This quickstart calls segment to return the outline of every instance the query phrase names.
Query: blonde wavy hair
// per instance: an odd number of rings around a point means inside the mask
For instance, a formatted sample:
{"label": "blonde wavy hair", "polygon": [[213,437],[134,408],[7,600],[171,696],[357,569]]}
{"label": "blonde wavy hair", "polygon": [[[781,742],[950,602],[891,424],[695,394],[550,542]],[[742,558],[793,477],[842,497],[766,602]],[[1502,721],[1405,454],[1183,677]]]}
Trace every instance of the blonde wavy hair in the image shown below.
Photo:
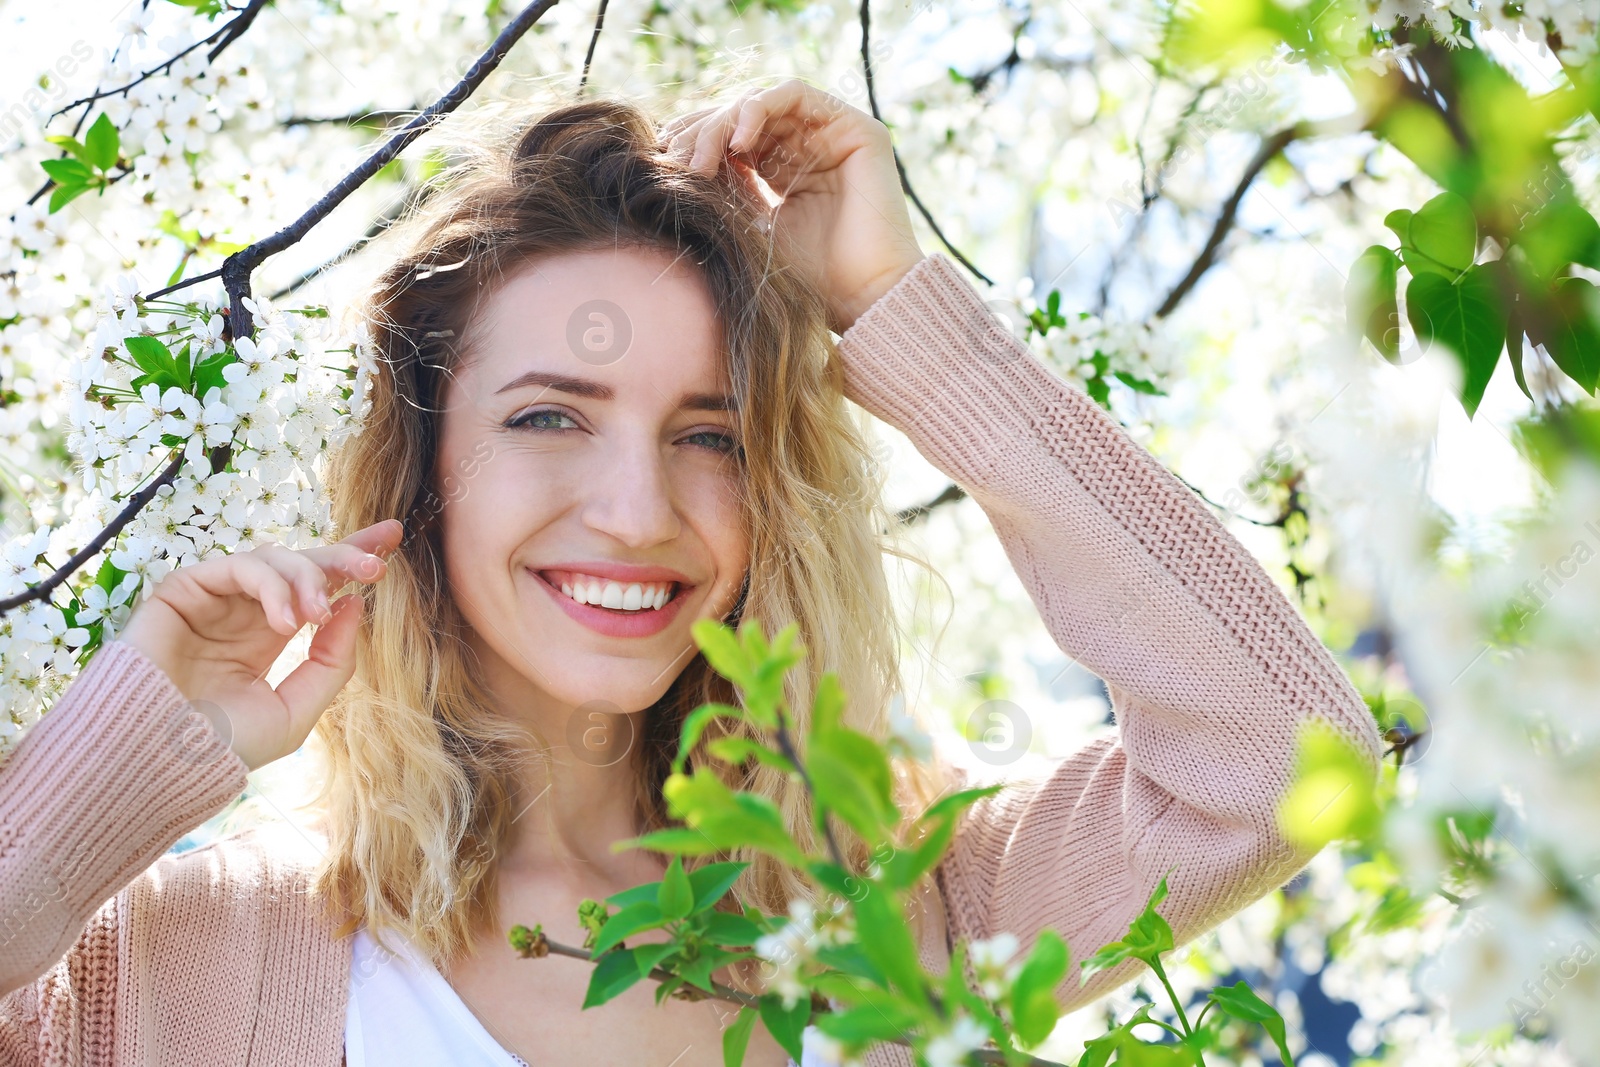
{"label": "blonde wavy hair", "polygon": [[[378,240],[382,270],[363,305],[377,366],[363,427],[329,458],[328,479],[338,535],[393,516],[406,522],[406,535],[382,582],[366,589],[355,676],[315,728],[321,787],[312,802],[329,844],[312,880],[343,934],[360,926],[401,931],[438,963],[470,948],[477,933],[498,926],[495,859],[509,838],[529,753],[527,727],[498,715],[482,686],[444,575],[437,518],[448,492],[432,484],[442,384],[462,357],[476,311],[495,286],[532,257],[614,247],[661,248],[697,263],[724,329],[720,367],[732,387],[745,454],[739,493],[752,564],[729,623],[758,618],[769,636],[793,620],[809,655],[791,675],[788,698],[803,734],[820,674],[835,672],[848,698],[847,723],[874,736],[887,736],[890,700],[900,689],[899,636],[882,557],[886,552],[925,566],[896,542],[894,520],[880,501],[883,472],[842,392],[842,373],[823,298],[782,255],[758,222],[769,209],[727,169],[706,178],[664,152],[656,122],[635,104],[602,99],[561,107],[506,136],[456,142],[457,156],[410,215]],[[697,653],[639,723],[635,781],[640,832],[672,825],[661,795],[685,716],[704,701],[739,703],[734,691]],[[689,767],[709,766],[729,784],[773,799],[801,847],[820,851],[804,786],[759,763],[737,769],[706,756],[706,744],[730,733],[755,736],[745,725],[717,721],[688,758]],[[774,914],[818,893],[802,877],[766,856],[744,851],[686,861],[690,867],[722,857],[752,861],[734,888],[738,901]],[[936,796],[944,782],[935,767],[900,760],[896,777],[908,818]],[[836,836],[856,873],[871,864],[865,845],[841,825]],[[534,758],[550,758],[544,738]]]}

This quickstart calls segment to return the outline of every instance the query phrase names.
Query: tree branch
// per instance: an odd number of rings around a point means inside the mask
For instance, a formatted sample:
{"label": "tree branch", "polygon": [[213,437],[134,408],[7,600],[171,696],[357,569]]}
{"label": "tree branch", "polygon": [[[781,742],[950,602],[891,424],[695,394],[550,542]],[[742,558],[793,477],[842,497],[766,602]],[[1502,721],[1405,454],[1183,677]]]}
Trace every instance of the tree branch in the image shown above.
{"label": "tree branch", "polygon": [[[250,272],[262,261],[299,241],[308,231],[444,115],[454,110],[487,78],[513,46],[557,0],[535,0],[510,23],[456,85],[347,176],[307,212],[289,226],[227,258],[220,270],[185,280],[161,290],[155,295],[163,295],[220,275],[230,298],[229,329],[232,337],[250,337],[253,319],[242,301],[250,294]],[[132,498],[122,512],[85,547],[43,581],[23,593],[0,602],[0,615],[27,600],[43,599],[105,546],[152,500],[160,486],[173,480],[181,467],[181,454],[152,482]],[[214,470],[226,464],[226,446],[212,452]],[[267,0],[251,0],[254,6]]]}
{"label": "tree branch", "polygon": [[935,509],[943,505],[965,499],[968,494],[959,486],[951,482],[947,487],[927,503],[909,506],[897,512],[896,519],[902,525],[910,525],[924,518]]}
{"label": "tree branch", "polygon": [[[990,286],[994,282],[956,248],[945,235],[911,185],[907,172],[897,150],[890,146],[902,187],[927,223],[944,246],[955,258],[973,274]],[[860,11],[862,61],[869,104],[873,115],[881,122],[882,116],[876,99],[870,53],[870,0],[861,0]]]}
{"label": "tree branch", "polygon": [[[551,954],[594,963],[594,957],[588,950],[566,945],[550,940],[540,932],[537,936],[536,947],[521,954],[526,958],[537,958]],[[710,993],[687,984],[681,985],[680,989],[694,989],[702,995],[695,999],[716,999],[746,1007],[759,1008],[760,998],[713,981],[709,983],[714,991]],[[1006,1054],[998,1049],[983,1048],[970,1053],[981,1062],[988,1064],[1004,1064],[1008,1062]],[[1015,1061],[1025,1067],[1065,1067],[1056,1062],[1025,1055]],[[659,983],[682,978],[656,966],[646,976]],[[911,1043],[906,1038],[892,1038],[891,1042],[909,1047]],[[814,1011],[832,1010],[814,1008]]]}
{"label": "tree branch", "polygon": [[183,456],[180,452],[158,476],[131,498],[119,514],[86,545],[44,580],[20,593],[0,601],[0,616],[32,600],[47,600],[52,591],[92,558],[111,540],[154,498],[161,487],[173,481],[182,465]]}
{"label": "tree branch", "polygon": [[1205,245],[1187,272],[1154,313],[1153,317],[1159,319],[1168,316],[1192,290],[1206,272],[1215,262],[1226,237],[1234,225],[1241,202],[1256,178],[1269,162],[1293,141],[1318,136],[1356,132],[1367,127],[1356,115],[1335,120],[1296,123],[1267,136],[1245,168],[1232,193],[1224,204]]}
{"label": "tree branch", "polygon": [[455,86],[412,120],[294,222],[275,233],[226,258],[220,272],[230,299],[230,328],[235,337],[250,337],[254,320],[242,301],[250,294],[250,276],[253,270],[268,258],[300,241],[309,231],[409,145],[462,104],[493,71],[518,40],[559,0],[536,0],[519,13]]}

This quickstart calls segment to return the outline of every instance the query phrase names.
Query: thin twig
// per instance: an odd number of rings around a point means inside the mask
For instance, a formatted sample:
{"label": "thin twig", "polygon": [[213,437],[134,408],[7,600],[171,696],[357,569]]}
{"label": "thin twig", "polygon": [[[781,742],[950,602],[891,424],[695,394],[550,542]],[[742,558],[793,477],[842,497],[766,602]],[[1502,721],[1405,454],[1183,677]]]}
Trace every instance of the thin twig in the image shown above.
{"label": "thin twig", "polygon": [[[217,56],[247,30],[261,9],[269,0],[252,0],[238,16],[206,38],[195,43],[126,85],[94,94],[64,106],[49,116],[45,122],[81,104],[84,109],[73,129],[73,137],[77,134],[89,112],[89,106],[98,99],[126,92],[147,79],[168,69],[181,58],[197,48],[215,41],[219,42],[208,54],[208,62],[214,61]],[[47,179],[45,183],[29,197],[26,203],[31,206],[56,185],[54,179]],[[64,150],[59,158],[66,158],[67,154]],[[113,181],[130,172],[126,170]]]}
{"label": "thin twig", "polygon": [[581,99],[590,71],[592,62],[601,33],[609,0],[601,0],[585,58],[579,84],[575,95]]}
{"label": "thin twig", "polygon": [[220,277],[222,273],[220,267],[218,269],[199,275],[184,279],[179,282],[150,294],[143,299],[147,300],[153,300],[198,283]]}
{"label": "thin twig", "polygon": [[212,61],[247,29],[269,0],[252,0],[237,16],[205,38],[197,41],[158,65],[144,72],[128,83],[112,89],[101,90],[62,106],[46,118],[46,122],[78,106],[89,104],[110,96],[123,94],[147,80],[167,71],[178,61],[199,48],[217,41],[217,47],[207,54],[208,61]]}
{"label": "thin twig", "polygon": [[294,222],[275,233],[226,258],[220,272],[231,304],[230,327],[235,337],[250,337],[254,320],[242,301],[250,295],[250,273],[268,258],[300,241],[310,230],[408,146],[462,104],[495,69],[521,37],[559,0],[536,0],[519,13],[455,86],[412,120]]}
{"label": "thin twig", "polygon": [[[946,249],[973,274],[987,284],[994,285],[993,281],[960,252],[945,235],[911,185],[907,172],[897,150],[891,144],[891,150],[902,188]],[[882,122],[882,116],[876,98],[870,52],[870,0],[861,0],[860,11],[862,61],[869,104],[874,117]]]}
{"label": "thin twig", "polygon": [[935,509],[945,504],[965,499],[968,494],[958,484],[950,483],[936,496],[927,503],[909,506],[897,512],[896,518],[900,525],[910,525],[923,519]]}

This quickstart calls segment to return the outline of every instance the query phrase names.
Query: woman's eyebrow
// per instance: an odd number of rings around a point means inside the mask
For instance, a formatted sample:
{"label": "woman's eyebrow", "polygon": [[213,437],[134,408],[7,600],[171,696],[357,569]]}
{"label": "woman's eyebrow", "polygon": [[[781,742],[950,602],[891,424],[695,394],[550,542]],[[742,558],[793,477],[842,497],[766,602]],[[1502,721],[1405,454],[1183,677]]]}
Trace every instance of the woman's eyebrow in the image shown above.
{"label": "woman's eyebrow", "polygon": [[[496,395],[528,386],[539,386],[606,402],[615,398],[615,391],[611,386],[589,379],[537,370],[532,370],[520,375],[496,390]],[[737,412],[737,405],[731,397],[723,394],[692,392],[681,397],[677,406],[685,410]]]}
{"label": "woman's eyebrow", "polygon": [[496,395],[519,388],[537,385],[593,399],[612,400],[616,392],[609,386],[592,380],[534,370],[520,375],[496,390]]}

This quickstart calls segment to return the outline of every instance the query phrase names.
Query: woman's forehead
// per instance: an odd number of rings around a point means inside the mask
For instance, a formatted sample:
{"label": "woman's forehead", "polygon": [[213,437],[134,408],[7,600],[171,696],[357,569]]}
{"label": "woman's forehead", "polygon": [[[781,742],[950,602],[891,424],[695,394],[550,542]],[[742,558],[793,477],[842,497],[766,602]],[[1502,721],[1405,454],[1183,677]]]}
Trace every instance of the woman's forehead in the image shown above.
{"label": "woman's forehead", "polygon": [[509,276],[483,303],[470,340],[475,395],[495,396],[537,386],[552,388],[551,379],[562,378],[597,386],[577,393],[605,401],[647,385],[666,395],[719,392],[721,330],[709,288],[692,261],[658,248],[622,248],[553,255],[530,261]]}

